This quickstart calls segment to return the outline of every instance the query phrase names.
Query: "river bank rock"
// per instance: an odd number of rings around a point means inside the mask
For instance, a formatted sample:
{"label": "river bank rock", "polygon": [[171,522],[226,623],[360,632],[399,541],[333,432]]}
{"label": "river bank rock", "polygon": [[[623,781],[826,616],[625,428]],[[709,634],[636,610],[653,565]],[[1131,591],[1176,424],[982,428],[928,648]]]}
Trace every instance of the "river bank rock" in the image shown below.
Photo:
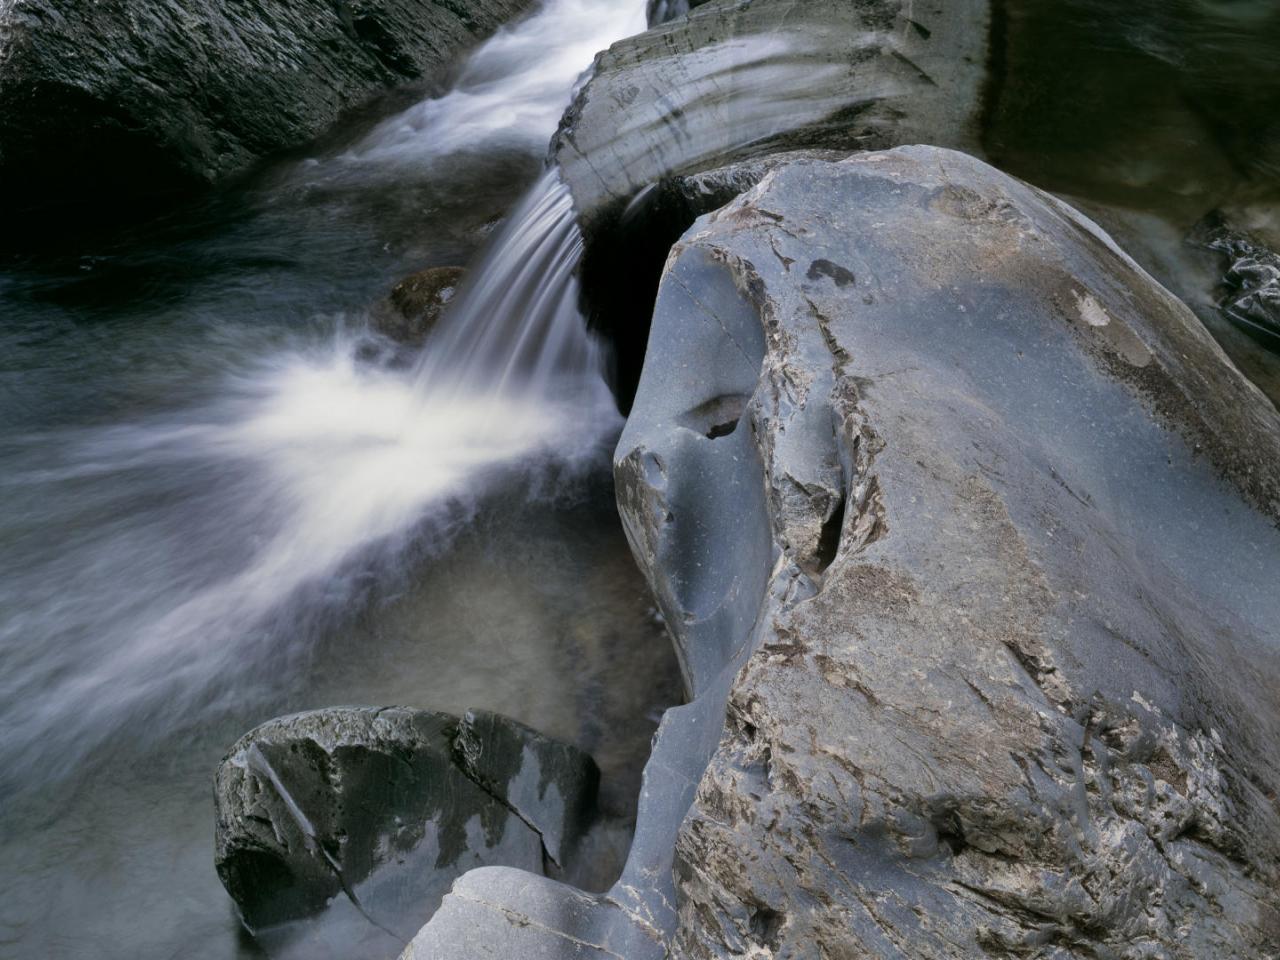
{"label": "river bank rock", "polygon": [[66,0],[17,0],[0,11],[0,200],[10,212],[30,206],[113,202],[196,189],[241,171],[264,155],[306,143],[330,126],[345,111],[385,89],[426,78],[525,8],[525,0],[465,0],[445,5],[418,0],[267,0],[251,4],[212,3],[207,0],[162,0],[145,4],[108,0],[87,4]]}
{"label": "river bank rock", "polygon": [[246,925],[274,956],[348,957],[394,953],[430,915],[454,879],[473,867],[500,863],[538,874],[564,875],[596,818],[597,768],[587,755],[494,713],[470,712],[463,717],[399,708],[332,708],[275,719],[255,729],[235,744],[217,772],[215,864]]}
{"label": "river bank rock", "polygon": [[692,702],[665,714],[646,773],[635,842],[621,881],[601,897],[498,867],[463,876],[404,957],[903,957],[1272,957],[1280,935],[1280,598],[1280,414],[1231,364],[1189,311],[1074,209],[959,152],[911,146],[834,163],[812,158],[777,167],[724,209],[698,220],[671,253],[659,293],[642,380],[614,461],[622,518],[678,650]]}
{"label": "river bank rock", "polygon": [[407,277],[395,286],[385,300],[376,304],[370,312],[370,326],[378,332],[397,342],[412,346],[420,346],[434,327],[447,305],[453,298],[465,272],[464,267],[429,267]]}

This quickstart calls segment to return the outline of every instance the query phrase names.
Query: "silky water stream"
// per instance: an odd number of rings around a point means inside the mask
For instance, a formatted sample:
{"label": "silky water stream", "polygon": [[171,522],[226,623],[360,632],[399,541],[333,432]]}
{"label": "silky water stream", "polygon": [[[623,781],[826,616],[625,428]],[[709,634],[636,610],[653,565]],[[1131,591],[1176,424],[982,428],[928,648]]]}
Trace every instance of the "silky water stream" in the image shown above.
{"label": "silky water stream", "polygon": [[[626,814],[659,710],[680,696],[672,657],[616,520],[607,459],[621,421],[599,373],[600,357],[578,314],[572,273],[580,242],[563,187],[537,168],[574,82],[596,51],[644,26],[636,0],[548,0],[536,13],[496,35],[467,60],[452,90],[417,104],[316,157],[283,165],[230,194],[89,250],[10,261],[0,270],[0,800],[0,957],[232,958],[259,954],[239,928],[212,868],[211,772],[237,735],[275,714],[339,703],[403,704],[459,712],[469,707],[493,708],[590,750],[605,772],[605,803]],[[481,247],[458,298],[416,362],[368,330],[365,310],[400,277],[423,266],[466,262]]]}

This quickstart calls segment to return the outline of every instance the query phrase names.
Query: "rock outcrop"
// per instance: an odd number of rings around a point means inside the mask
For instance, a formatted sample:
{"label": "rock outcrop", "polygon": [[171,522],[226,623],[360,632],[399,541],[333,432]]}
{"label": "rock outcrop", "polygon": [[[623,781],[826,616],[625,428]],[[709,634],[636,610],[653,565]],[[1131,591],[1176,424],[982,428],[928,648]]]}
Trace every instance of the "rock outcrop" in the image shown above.
{"label": "rock outcrop", "polygon": [[11,212],[27,205],[82,201],[105,202],[189,190],[238,172],[262,156],[307,142],[331,125],[341,112],[385,89],[427,77],[526,7],[526,0],[461,0],[444,4],[420,0],[263,0],[251,4],[180,0],[135,3],[128,0],[16,0],[0,8],[0,202]]}
{"label": "rock outcrop", "polygon": [[657,281],[670,247],[697,216],[717,208],[750,185],[785,153],[830,151],[839,155],[925,141],[977,152],[980,148],[991,17],[987,0],[910,2],[891,0],[838,4],[812,0],[716,0],[690,5],[674,2],[650,6],[651,18],[670,20],[645,33],[617,43],[597,57],[592,75],[575,97],[553,141],[551,154],[571,192],[586,240],[581,276],[584,307],[592,324],[617,343],[620,362],[612,383],[625,413],[634,392]]}
{"label": "rock outcrop", "polygon": [[399,708],[331,708],[272,720],[250,732],[235,744],[216,774],[216,868],[246,924],[273,955],[318,958],[377,957],[395,953],[430,916],[453,880],[475,866],[502,864],[584,882],[573,858],[596,821],[597,768],[587,755],[496,714],[475,711],[463,717]]}
{"label": "rock outcrop", "polygon": [[693,226],[671,253],[659,292],[643,377],[615,459],[621,514],[677,646],[692,702],[666,714],[646,773],[635,843],[621,881],[601,897],[497,867],[464,875],[405,957],[776,957],[1273,957],[1280,938],[1280,596],[1280,414],[1229,362],[1192,314],[1072,208],[959,152],[911,146],[834,162],[804,159],[772,169],[753,189]]}

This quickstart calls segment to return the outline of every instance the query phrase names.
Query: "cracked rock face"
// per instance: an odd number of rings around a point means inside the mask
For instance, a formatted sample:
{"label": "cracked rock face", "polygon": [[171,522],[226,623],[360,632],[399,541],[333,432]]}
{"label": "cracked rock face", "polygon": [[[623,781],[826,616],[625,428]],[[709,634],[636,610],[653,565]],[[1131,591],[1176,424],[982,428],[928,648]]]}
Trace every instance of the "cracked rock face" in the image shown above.
{"label": "cracked rock face", "polygon": [[716,664],[746,662],[728,692],[725,729],[677,836],[673,955],[685,957],[1273,957],[1280,941],[1280,599],[1280,416],[1230,364],[1192,315],[1073,209],[961,153],[914,146],[837,162],[802,161],[773,170],[752,190],[695,225],[672,252],[658,297],[646,366],[618,455],[619,505],[695,690],[713,688]]}
{"label": "cracked rock face", "polygon": [[332,708],[272,720],[250,732],[234,746],[216,774],[217,829],[215,861],[219,875],[258,941],[276,956],[353,958],[394,955],[430,915],[454,879],[472,867],[500,864],[582,880],[572,861],[596,818],[597,769],[587,755],[496,714],[475,711],[462,718],[402,708]]}
{"label": "cracked rock face", "polygon": [[912,146],[835,163],[806,158],[772,169],[752,190],[695,224],[673,251],[660,288],[643,378],[615,459],[621,515],[679,651],[692,701],[665,714],[645,776],[634,844],[621,880],[596,897],[510,868],[483,868],[461,878],[403,958],[958,958],[1274,958],[1280,939],[1280,635],[1280,415],[1225,357],[1192,315],[1074,209],[959,152]]}
{"label": "cracked rock face", "polygon": [[303,144],[330,126],[342,111],[385,89],[419,79],[443,66],[525,7],[525,0],[462,0],[453,4],[417,0],[263,0],[221,4],[206,0],[95,0],[16,0],[0,6],[0,180],[14,187],[1,198],[14,209],[35,201],[100,200],[99,191],[116,190],[131,196],[187,189],[220,179],[271,152]]}

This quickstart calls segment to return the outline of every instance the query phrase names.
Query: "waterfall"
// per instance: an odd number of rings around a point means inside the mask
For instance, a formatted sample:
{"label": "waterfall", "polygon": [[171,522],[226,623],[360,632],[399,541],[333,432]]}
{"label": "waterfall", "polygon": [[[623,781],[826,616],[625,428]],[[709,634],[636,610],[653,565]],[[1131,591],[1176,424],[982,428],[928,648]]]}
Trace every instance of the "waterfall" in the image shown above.
{"label": "waterfall", "polygon": [[580,389],[600,380],[600,355],[577,308],[578,286],[574,274],[583,246],[568,191],[553,168],[543,175],[518,206],[474,268],[427,344],[416,370],[418,385],[429,396],[456,393],[481,386],[493,394],[526,400],[561,395],[567,389]]}

